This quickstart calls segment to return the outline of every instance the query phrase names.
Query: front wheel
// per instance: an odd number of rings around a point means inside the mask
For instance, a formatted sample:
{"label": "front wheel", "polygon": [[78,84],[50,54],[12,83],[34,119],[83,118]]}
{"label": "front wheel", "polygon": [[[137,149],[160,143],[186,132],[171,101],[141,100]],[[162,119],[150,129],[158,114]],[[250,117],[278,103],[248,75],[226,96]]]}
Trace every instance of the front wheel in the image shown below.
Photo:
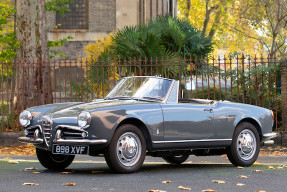
{"label": "front wheel", "polygon": [[251,166],[257,159],[260,151],[259,146],[260,139],[259,136],[257,129],[252,124],[247,122],[243,122],[238,125],[234,132],[231,146],[230,147],[227,152],[227,154],[228,158],[233,165],[238,166]]}
{"label": "front wheel", "polygon": [[184,162],[188,159],[189,155],[179,155],[177,156],[172,156],[162,157],[167,163],[174,164],[180,164]]}
{"label": "front wheel", "polygon": [[146,144],[145,139],[141,131],[135,126],[130,124],[120,126],[116,131],[105,153],[105,159],[109,167],[113,170],[119,173],[131,173],[137,171],[142,165],[144,161],[146,152]]}
{"label": "front wheel", "polygon": [[52,154],[52,152],[45,150],[37,148],[36,147],[36,151],[37,157],[39,161],[45,168],[55,170],[62,170],[69,166],[73,161],[75,156],[73,155],[64,155]]}

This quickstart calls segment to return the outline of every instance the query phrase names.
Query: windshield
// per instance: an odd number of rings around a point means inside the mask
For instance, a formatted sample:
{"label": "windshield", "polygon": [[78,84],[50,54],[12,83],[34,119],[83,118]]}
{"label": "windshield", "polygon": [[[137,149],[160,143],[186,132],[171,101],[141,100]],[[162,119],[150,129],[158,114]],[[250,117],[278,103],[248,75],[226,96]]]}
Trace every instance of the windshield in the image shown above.
{"label": "windshield", "polygon": [[110,93],[106,98],[107,99],[122,99],[126,98],[143,99],[150,99],[163,100],[167,95],[169,89],[172,83],[172,80],[154,77],[128,77],[130,78],[125,78],[121,80],[118,84]]}

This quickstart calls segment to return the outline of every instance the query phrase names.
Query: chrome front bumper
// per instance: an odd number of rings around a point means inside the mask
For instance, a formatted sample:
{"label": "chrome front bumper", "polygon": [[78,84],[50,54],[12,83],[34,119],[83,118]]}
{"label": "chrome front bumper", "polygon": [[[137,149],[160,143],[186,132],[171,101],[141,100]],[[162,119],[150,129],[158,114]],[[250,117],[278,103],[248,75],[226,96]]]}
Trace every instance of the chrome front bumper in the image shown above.
{"label": "chrome front bumper", "polygon": [[[103,144],[107,143],[107,140],[105,139],[92,140],[86,139],[56,139],[52,142],[55,144],[58,144],[73,145],[73,144],[80,145],[78,144],[82,145],[99,144]],[[40,138],[36,139],[28,137],[22,136],[24,137],[19,137],[18,140],[19,142],[24,143],[39,144],[43,144],[44,142],[44,140]]]}
{"label": "chrome front bumper", "polygon": [[263,134],[263,138],[262,141],[263,145],[270,145],[274,144],[274,141],[272,140],[270,140],[278,136],[279,134],[275,132],[270,132],[272,133],[267,133]]}
{"label": "chrome front bumper", "polygon": [[[73,130],[75,130],[86,133],[88,132],[84,130],[77,127],[70,126],[66,126],[61,125],[56,127],[56,129],[57,129],[55,138],[53,141],[54,144],[73,145],[82,145],[99,144],[103,144],[107,143],[107,140],[105,139],[63,139],[61,135],[62,135],[62,130],[59,128],[67,128]],[[24,137],[26,136],[20,137],[19,136],[18,141],[24,143],[40,144],[44,144],[45,142],[45,140],[41,138],[40,137],[40,132],[42,132],[41,129],[36,129],[33,135],[33,137]]]}
{"label": "chrome front bumper", "polygon": [[19,142],[24,143],[41,144],[44,143],[44,140],[40,138],[36,139],[28,137],[22,136],[24,137],[19,137],[18,140]]}
{"label": "chrome front bumper", "polygon": [[56,139],[52,142],[55,144],[60,144],[71,145],[75,144],[80,145],[78,144],[83,145],[98,144],[103,144],[107,143],[107,140],[105,139],[94,140],[82,139],[83,140],[79,139]]}

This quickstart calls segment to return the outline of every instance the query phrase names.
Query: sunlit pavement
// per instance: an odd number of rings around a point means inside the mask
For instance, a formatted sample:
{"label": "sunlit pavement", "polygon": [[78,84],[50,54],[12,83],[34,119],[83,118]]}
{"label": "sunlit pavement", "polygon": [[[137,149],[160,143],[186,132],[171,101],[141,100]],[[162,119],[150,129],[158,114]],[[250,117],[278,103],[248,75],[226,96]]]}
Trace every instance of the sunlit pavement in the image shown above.
{"label": "sunlit pavement", "polygon": [[[182,165],[177,166],[167,164],[160,158],[147,157],[145,162],[142,168],[139,172],[131,174],[116,174],[110,171],[103,158],[86,156],[78,156],[70,167],[66,170],[67,174],[60,173],[55,171],[49,171],[42,167],[35,156],[0,156],[0,192],[13,191],[26,192],[51,191],[55,192],[80,191],[147,191],[152,189],[166,191],[181,191],[178,186],[188,187],[192,189],[191,191],[201,191],[205,189],[212,189],[216,191],[240,191],[244,192],[261,190],[264,191],[286,191],[287,185],[287,160],[286,156],[260,156],[256,164],[250,167],[241,169],[233,166],[229,162],[224,156],[208,157],[196,157],[192,156]],[[23,186],[22,183],[34,183],[40,185],[30,186]],[[222,184],[211,182],[214,180],[220,180],[226,182]],[[64,183],[75,183],[75,186],[65,186]],[[25,170],[25,168],[32,168],[34,166],[37,170]],[[248,177],[246,179],[240,178],[240,174]],[[238,187],[237,183],[246,184]],[[161,183],[168,180],[172,183]],[[11,160],[14,162],[19,164],[11,164]]]}

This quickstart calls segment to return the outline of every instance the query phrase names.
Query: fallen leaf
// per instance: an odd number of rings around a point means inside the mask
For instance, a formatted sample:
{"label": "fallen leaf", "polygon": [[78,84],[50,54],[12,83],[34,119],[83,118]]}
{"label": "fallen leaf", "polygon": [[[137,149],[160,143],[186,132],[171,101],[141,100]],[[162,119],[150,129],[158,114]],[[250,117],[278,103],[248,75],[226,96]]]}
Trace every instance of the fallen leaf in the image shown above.
{"label": "fallen leaf", "polygon": [[25,168],[24,171],[34,170],[38,170],[37,169],[36,167],[32,167],[30,168]]}
{"label": "fallen leaf", "polygon": [[262,170],[253,170],[253,172],[265,172]]}
{"label": "fallen leaf", "polygon": [[256,161],[253,163],[255,165],[262,164]]}
{"label": "fallen leaf", "polygon": [[236,183],[237,186],[244,186],[246,184],[240,183]]}
{"label": "fallen leaf", "polygon": [[7,160],[11,159],[13,158],[7,157],[6,157],[2,159]]}
{"label": "fallen leaf", "polygon": [[63,183],[63,185],[70,186],[76,186],[76,183]]}
{"label": "fallen leaf", "polygon": [[42,173],[40,172],[35,172],[35,171],[31,173],[36,174]]}
{"label": "fallen leaf", "polygon": [[265,192],[267,191],[260,190],[255,191],[258,192]]}
{"label": "fallen leaf", "polygon": [[60,174],[71,174],[73,172],[60,172]]}
{"label": "fallen leaf", "polygon": [[274,167],[270,166],[266,167],[269,169],[274,169]]}
{"label": "fallen leaf", "polygon": [[155,190],[151,189],[153,190],[148,190],[148,192],[167,192],[165,191],[159,190]]}
{"label": "fallen leaf", "polygon": [[0,146],[1,155],[34,155],[36,153],[35,148],[32,144],[29,144],[20,146],[12,147],[2,147]]}
{"label": "fallen leaf", "polygon": [[28,186],[40,185],[37,183],[24,183],[21,185],[30,185]]}
{"label": "fallen leaf", "polygon": [[15,160],[9,160],[8,163],[13,164],[19,164],[19,162]]}
{"label": "fallen leaf", "polygon": [[178,189],[185,190],[191,190],[191,188],[180,186],[179,185]]}
{"label": "fallen leaf", "polygon": [[211,189],[204,189],[206,190],[202,190],[202,192],[215,192],[215,190]]}
{"label": "fallen leaf", "polygon": [[227,183],[225,181],[221,180],[212,180],[212,183],[216,183],[221,184]]}
{"label": "fallen leaf", "polygon": [[168,180],[166,181],[162,181],[162,183],[170,183],[172,182]]}
{"label": "fallen leaf", "polygon": [[273,167],[276,169],[283,169],[283,167],[279,166],[277,167]]}
{"label": "fallen leaf", "polygon": [[103,173],[103,171],[91,171],[92,174],[101,173]]}
{"label": "fallen leaf", "polygon": [[239,175],[238,177],[243,179],[247,179],[248,177],[244,175]]}
{"label": "fallen leaf", "polygon": [[239,166],[238,165],[237,169],[245,169],[243,167]]}

